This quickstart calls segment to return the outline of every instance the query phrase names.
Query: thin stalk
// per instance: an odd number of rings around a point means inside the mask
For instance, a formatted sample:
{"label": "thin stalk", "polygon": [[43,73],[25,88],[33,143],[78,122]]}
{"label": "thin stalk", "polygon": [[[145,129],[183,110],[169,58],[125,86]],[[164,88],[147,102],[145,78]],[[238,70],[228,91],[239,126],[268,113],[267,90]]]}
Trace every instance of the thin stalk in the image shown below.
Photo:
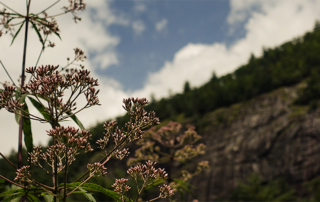
{"label": "thin stalk", "polygon": [[44,12],[52,7],[60,1],[61,0],[59,0],[57,1],[45,9],[35,15],[39,15],[39,14]]}
{"label": "thin stalk", "polygon": [[19,184],[12,181],[1,175],[0,174],[0,178],[1,178],[19,187],[24,188],[25,188],[25,187]]}
{"label": "thin stalk", "polygon": [[[44,43],[41,50],[36,63],[35,66],[36,68],[38,64],[43,52],[45,48],[45,45],[44,44],[46,43],[48,36],[47,34],[46,37],[44,41]],[[29,83],[31,79],[34,75],[35,74],[33,74],[32,74],[29,79]]]}
{"label": "thin stalk", "polygon": [[0,3],[1,4],[10,10],[17,14],[21,16],[23,15],[20,14],[19,13],[8,6],[1,2]]}
{"label": "thin stalk", "polygon": [[0,154],[2,157],[3,158],[13,167],[16,169],[18,168],[11,162],[0,152]]}
{"label": "thin stalk", "polygon": [[147,202],[151,202],[161,198],[159,195],[158,197],[157,197],[153,199],[152,199],[149,201]]}
{"label": "thin stalk", "polygon": [[174,154],[174,149],[172,148],[170,148],[170,158],[169,163],[168,178],[168,185],[171,181],[172,183],[172,176],[173,168]]}
{"label": "thin stalk", "polygon": [[[57,167],[58,163],[58,158],[56,154],[55,153],[54,160],[54,174],[53,178],[54,182],[54,194],[58,195],[56,196],[54,196],[54,202],[59,202],[58,179],[58,171]],[[55,115],[54,117],[54,112],[53,110],[52,116],[52,121],[53,119],[52,126],[53,130],[58,124],[57,109],[57,97],[55,91],[54,93],[54,97],[53,99],[54,103],[54,107],[53,107],[55,111]],[[54,145],[58,143],[57,142],[55,135],[53,138],[53,143]]]}
{"label": "thin stalk", "polygon": [[[135,202],[138,201],[140,194],[141,196],[142,190],[145,188],[146,182],[145,180],[140,190],[138,188],[138,195],[136,197]],[[137,184],[137,186],[138,186],[138,185]]]}
{"label": "thin stalk", "polygon": [[45,48],[45,45],[44,45],[47,40],[48,36],[48,34],[47,34],[45,39],[44,42],[44,43],[41,50],[38,58],[36,63],[35,67],[37,67],[39,61]]}
{"label": "thin stalk", "polygon": [[[27,4],[27,14],[25,17],[26,21],[25,28],[25,37],[24,41],[23,58],[22,67],[21,84],[21,90],[24,85],[25,75],[25,68],[26,58],[27,44],[29,21],[29,15],[31,0],[29,0]],[[20,120],[19,127],[19,131],[18,150],[18,168],[21,168],[22,166],[22,141],[23,123],[23,117],[22,115]],[[22,202],[26,201],[26,197],[24,196],[23,196],[20,201]]]}
{"label": "thin stalk", "polygon": [[64,196],[63,201],[66,201],[67,195],[67,177],[68,161],[68,139],[67,137],[66,144],[67,145],[66,148],[65,156],[66,155],[65,159],[65,163],[64,178]]}
{"label": "thin stalk", "polygon": [[18,24],[24,23],[24,20],[18,23],[14,24],[11,25],[13,26],[20,25]]}
{"label": "thin stalk", "polygon": [[[25,75],[25,66],[26,60],[27,42],[28,34],[29,12],[30,8],[31,0],[29,0],[28,4],[27,5],[27,14],[25,18],[26,18],[25,33],[24,45],[23,56],[22,68],[21,83],[21,90],[24,85]],[[19,134],[18,151],[18,168],[21,168],[22,166],[22,140],[23,122],[23,117],[21,117],[19,125]]]}
{"label": "thin stalk", "polygon": [[11,81],[14,85],[15,87],[16,85],[10,75],[7,71],[1,60],[0,61],[0,62],[6,73],[10,79]]}

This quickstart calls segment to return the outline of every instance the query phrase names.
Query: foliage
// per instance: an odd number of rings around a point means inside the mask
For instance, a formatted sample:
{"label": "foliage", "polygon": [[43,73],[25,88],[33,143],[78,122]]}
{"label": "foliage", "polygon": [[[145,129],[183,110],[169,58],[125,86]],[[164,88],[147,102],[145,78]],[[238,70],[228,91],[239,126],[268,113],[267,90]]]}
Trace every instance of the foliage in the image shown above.
{"label": "foliage", "polygon": [[186,191],[192,194],[190,187],[195,187],[187,183],[188,180],[202,172],[204,170],[209,168],[209,161],[202,161],[198,163],[194,172],[191,173],[185,169],[179,172],[173,168],[180,164],[186,164],[199,155],[205,154],[205,145],[201,143],[197,145],[193,145],[202,137],[196,133],[195,128],[191,125],[186,125],[187,129],[184,133],[180,133],[182,125],[176,122],[170,122],[159,129],[153,127],[144,133],[144,138],[137,141],[136,144],[141,148],[135,149],[135,158],[129,158],[127,165],[133,165],[145,160],[150,159],[159,163],[168,168],[168,183],[177,191],[181,192],[181,200],[183,200],[183,191]]}
{"label": "foliage", "polygon": [[270,181],[264,184],[262,178],[258,176],[260,175],[254,174],[252,175],[251,175],[247,183],[240,183],[234,190],[231,194],[230,198],[227,200],[234,201],[295,201],[297,197],[295,195],[294,190],[287,185],[285,181],[285,180]]}

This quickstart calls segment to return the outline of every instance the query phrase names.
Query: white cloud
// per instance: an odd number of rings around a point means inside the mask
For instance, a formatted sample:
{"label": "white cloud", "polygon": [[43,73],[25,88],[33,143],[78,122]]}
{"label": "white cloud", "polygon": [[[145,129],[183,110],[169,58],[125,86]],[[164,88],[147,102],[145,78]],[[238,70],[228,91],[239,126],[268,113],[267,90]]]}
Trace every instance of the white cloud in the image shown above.
{"label": "white cloud", "polygon": [[162,19],[162,20],[156,23],[155,26],[156,31],[160,32],[164,31],[167,27],[167,22],[168,24],[167,19]]}
{"label": "white cloud", "polygon": [[188,80],[192,86],[199,86],[205,83],[211,77],[213,72],[220,76],[233,71],[242,64],[246,63],[251,53],[260,56],[262,52],[262,47],[273,47],[293,38],[299,36],[312,29],[315,21],[320,17],[320,1],[306,0],[273,0],[269,1],[251,0],[230,0],[231,10],[228,19],[231,28],[239,22],[243,21],[246,32],[245,37],[241,38],[229,47],[222,43],[204,44],[189,44],[179,50],[175,55],[172,61],[167,61],[159,71],[149,75],[144,88],[136,92],[137,95],[150,95],[154,93],[157,99],[168,95],[169,90],[173,93],[181,92],[185,81]]}
{"label": "white cloud", "polygon": [[259,1],[253,0],[245,0],[235,1],[231,0],[230,3],[230,13],[228,16],[227,20],[229,24],[234,24],[245,21],[246,20],[249,18],[253,11],[259,9],[261,4],[260,3]]}
{"label": "white cloud", "polygon": [[138,35],[143,34],[141,33],[145,31],[145,26],[144,24],[141,20],[137,20],[133,22],[132,25],[133,30],[136,35]]}
{"label": "white cloud", "polygon": [[134,11],[138,13],[142,13],[142,12],[146,11],[147,8],[145,4],[143,4],[140,2],[136,3],[136,4],[133,8]]}

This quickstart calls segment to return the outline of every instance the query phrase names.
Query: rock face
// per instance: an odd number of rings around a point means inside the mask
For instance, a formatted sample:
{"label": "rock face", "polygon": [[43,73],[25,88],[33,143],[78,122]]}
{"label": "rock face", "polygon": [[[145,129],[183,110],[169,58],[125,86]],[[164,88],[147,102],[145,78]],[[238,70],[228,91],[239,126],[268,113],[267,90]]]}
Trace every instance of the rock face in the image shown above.
{"label": "rock face", "polygon": [[308,107],[295,106],[291,103],[297,98],[297,92],[301,87],[301,83],[300,86],[288,87],[282,88],[267,94],[262,95],[247,102],[234,105],[228,108],[219,109],[203,117],[202,120],[205,124],[199,128],[199,132],[203,137],[204,142],[207,146],[207,150],[206,155],[199,158],[198,160],[209,160],[211,169],[204,174],[198,176],[190,183],[197,186],[196,196],[199,201],[213,201],[221,197],[226,197],[235,186],[240,182],[244,182],[253,173],[258,173],[266,180],[274,179],[280,176],[286,176],[292,184],[299,186],[305,181],[311,179],[319,174],[320,168],[320,124],[319,111],[314,111],[308,112]]}

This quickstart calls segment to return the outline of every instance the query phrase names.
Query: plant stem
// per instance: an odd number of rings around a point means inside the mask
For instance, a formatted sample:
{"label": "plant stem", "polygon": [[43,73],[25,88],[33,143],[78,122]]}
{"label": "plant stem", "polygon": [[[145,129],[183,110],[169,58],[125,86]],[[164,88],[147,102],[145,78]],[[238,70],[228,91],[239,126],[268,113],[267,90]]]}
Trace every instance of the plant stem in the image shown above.
{"label": "plant stem", "polygon": [[66,201],[67,195],[67,178],[68,162],[68,137],[66,140],[66,146],[65,159],[65,163],[64,178],[64,194],[63,201]]}
{"label": "plant stem", "polygon": [[11,162],[0,152],[0,157],[1,155],[3,159],[4,159],[12,166],[16,169],[18,168]]}
{"label": "plant stem", "polygon": [[60,1],[61,0],[57,0],[57,1],[45,9],[35,15],[39,15],[39,14],[44,12],[52,7]]}
{"label": "plant stem", "polygon": [[[29,16],[28,17],[30,8],[31,0],[29,0],[27,6],[27,14],[25,18],[26,18],[25,33],[24,45],[23,56],[22,68],[21,83],[21,88],[24,86],[25,68],[26,57],[27,45],[28,30]],[[18,168],[21,168],[22,166],[22,139],[23,121],[23,117],[21,117],[19,125],[19,134],[18,151]]]}
{"label": "plant stem", "polygon": [[6,73],[10,79],[14,86],[16,86],[16,85],[10,75],[7,71],[1,60],[0,61],[0,62]]}
{"label": "plant stem", "polygon": [[[54,152],[54,163],[53,174],[54,190],[54,194],[56,194],[56,196],[54,196],[54,202],[59,202],[58,184],[58,171],[57,167],[58,163],[58,158],[56,154],[56,152]],[[56,118],[52,117],[53,120],[52,125],[53,130],[58,124],[58,122]],[[53,144],[55,145],[57,142],[56,138],[54,136],[53,138]]]}
{"label": "plant stem", "polygon": [[16,11],[4,4],[5,3],[0,2],[0,4],[1,4],[5,7],[17,14],[21,16],[21,14],[20,14]]}
{"label": "plant stem", "polygon": [[1,175],[0,174],[0,178],[1,178],[13,184],[22,188],[26,188],[25,187],[8,179]]}

